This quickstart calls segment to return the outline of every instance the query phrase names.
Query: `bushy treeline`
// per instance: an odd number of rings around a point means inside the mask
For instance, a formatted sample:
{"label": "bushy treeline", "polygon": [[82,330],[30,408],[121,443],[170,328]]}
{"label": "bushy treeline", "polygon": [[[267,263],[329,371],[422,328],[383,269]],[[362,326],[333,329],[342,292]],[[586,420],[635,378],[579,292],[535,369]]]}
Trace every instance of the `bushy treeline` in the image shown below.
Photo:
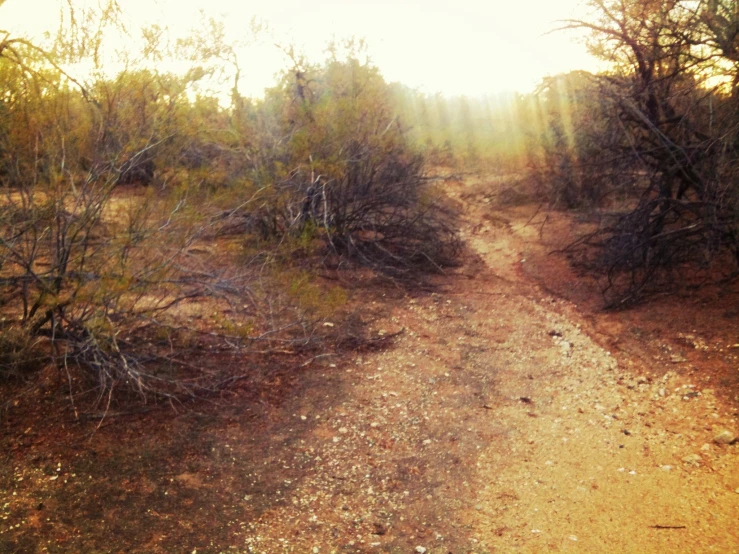
{"label": "bushy treeline", "polygon": [[[47,48],[8,36],[0,47],[0,262],[0,368],[5,375],[20,375],[31,365],[53,364],[78,391],[91,383],[99,402],[118,389],[174,397],[219,388],[237,378],[231,366],[198,361],[219,352],[257,351],[262,355],[314,347],[324,328],[314,325],[342,295],[331,293],[321,302],[303,297],[321,294],[304,270],[315,263],[362,264],[400,278],[452,264],[459,249],[452,216],[426,177],[423,157],[412,142],[387,85],[377,69],[350,51],[346,56],[332,55],[323,63],[309,63],[293,55],[291,65],[262,100],[241,97],[235,82],[228,107],[202,83],[214,78],[216,62],[231,52],[216,24],[210,27],[215,36],[179,41],[178,55],[193,61],[190,71],[175,73],[155,69],[162,56],[157,29],[149,30],[146,56],[112,76],[98,68],[76,78],[71,70],[83,61],[97,62],[98,51],[88,45],[115,14],[104,10],[76,18],[88,27],[72,27]],[[310,252],[323,248],[321,255],[296,264],[296,254]]]}

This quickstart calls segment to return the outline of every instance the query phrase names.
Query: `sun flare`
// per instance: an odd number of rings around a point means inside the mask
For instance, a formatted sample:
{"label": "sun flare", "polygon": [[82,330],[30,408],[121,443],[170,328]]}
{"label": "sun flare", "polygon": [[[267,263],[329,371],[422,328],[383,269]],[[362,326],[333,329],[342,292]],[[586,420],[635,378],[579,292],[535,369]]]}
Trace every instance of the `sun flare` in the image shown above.
{"label": "sun flare", "polygon": [[[127,0],[122,6],[131,37],[140,36],[137,27],[155,24],[165,27],[175,37],[184,35],[210,17],[222,20],[229,37],[238,38],[248,33],[250,21],[255,18],[269,26],[269,32],[238,52],[243,69],[240,87],[245,95],[259,96],[274,80],[274,75],[285,66],[285,58],[275,44],[292,44],[312,60],[321,60],[328,41],[350,37],[365,38],[371,58],[388,81],[402,83],[429,93],[472,96],[510,91],[529,92],[543,77],[573,70],[594,68],[595,62],[571,33],[553,32],[559,21],[572,16],[578,8],[578,0],[521,2],[464,0],[460,2],[440,1],[370,2],[355,0],[341,2],[328,0],[307,3],[296,0],[278,0],[267,3],[241,3],[228,0],[160,0],[154,4],[143,0]],[[64,2],[58,0],[8,1],[2,7],[3,27],[12,32],[38,36],[55,31]],[[136,43],[129,38],[123,49]],[[82,6],[90,1],[75,2]]]}

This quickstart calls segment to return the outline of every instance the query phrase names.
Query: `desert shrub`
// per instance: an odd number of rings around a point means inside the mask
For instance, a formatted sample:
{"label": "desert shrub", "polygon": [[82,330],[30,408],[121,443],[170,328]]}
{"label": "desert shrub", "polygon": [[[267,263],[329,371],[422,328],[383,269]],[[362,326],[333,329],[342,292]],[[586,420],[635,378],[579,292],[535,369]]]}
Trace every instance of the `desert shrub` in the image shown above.
{"label": "desert shrub", "polygon": [[[592,30],[591,50],[614,63],[611,71],[596,78],[608,107],[602,116],[602,128],[620,128],[625,140],[605,143],[604,154],[596,163],[600,171],[612,173],[624,188],[634,191],[611,217],[603,219],[599,228],[576,243],[571,249],[582,247],[591,266],[604,276],[608,307],[626,307],[654,292],[674,287],[677,282],[693,285],[726,280],[739,275],[739,219],[737,215],[739,160],[737,145],[737,83],[736,44],[724,41],[725,33],[737,23],[736,14],[721,3],[701,3],[697,11],[691,2],[652,3],[593,0],[597,21],[572,21],[571,26]],[[621,171],[623,160],[629,160],[629,171]]]}
{"label": "desert shrub", "polygon": [[537,196],[553,208],[590,210],[612,205],[623,201],[633,188],[627,179],[638,171],[638,159],[628,148],[628,143],[622,129],[608,114],[613,105],[604,88],[605,84],[592,76],[581,72],[567,74],[545,79],[534,96],[529,98],[529,114],[523,120],[528,136],[528,174],[537,192]]}
{"label": "desert shrub", "polygon": [[[0,101],[0,300],[5,318],[0,324],[0,373],[19,376],[37,362],[65,373],[71,397],[107,404],[119,397],[176,399],[216,391],[242,377],[250,364],[222,363],[240,356],[300,355],[327,343],[331,327],[319,323],[342,312],[347,299],[342,289],[319,286],[307,259],[323,247],[321,259],[351,259],[400,276],[452,264],[459,246],[452,215],[424,175],[423,159],[407,140],[406,129],[394,114],[385,83],[375,67],[351,57],[317,66],[298,61],[263,101],[250,101],[240,96],[236,78],[229,108],[205,94],[193,95],[193,84],[210,70],[199,68],[179,77],[126,58],[126,69],[113,77],[100,70],[96,54],[105,33],[79,28],[46,51],[24,40],[4,39],[0,53],[0,73],[6,89]],[[97,70],[82,84],[60,67],[90,60]],[[224,44],[195,54],[195,61],[212,61],[231,48]],[[157,58],[158,31],[145,32],[150,62]],[[208,40],[183,43],[183,49],[207,45]],[[97,19],[80,17],[86,26]]]}
{"label": "desert shrub", "polygon": [[[0,103],[7,131],[2,138],[4,171],[0,171],[0,301],[5,319],[0,327],[0,371],[5,375],[18,375],[38,365],[51,364],[66,372],[76,391],[91,391],[93,403],[111,400],[114,393],[177,398],[214,390],[237,369],[227,364],[214,368],[197,360],[199,350],[207,346],[248,350],[264,332],[291,342],[292,327],[275,333],[273,327],[301,317],[287,306],[277,312],[272,298],[269,321],[256,306],[274,291],[253,294],[255,273],[202,266],[202,255],[191,252],[212,226],[208,191],[193,185],[178,151],[199,150],[196,116],[184,123],[183,109],[203,118],[209,106],[189,105],[180,89],[169,88],[165,105],[156,94],[137,97],[136,90],[173,83],[149,72],[100,84],[93,90],[109,102],[87,101],[84,95],[51,78],[39,80],[39,86],[25,87],[23,71],[16,75],[12,63],[0,57],[0,70],[16,78],[7,82],[9,92]],[[210,304],[214,310],[228,310],[231,304],[241,306],[233,324],[255,320],[247,332],[228,339],[224,328],[213,334],[194,332],[180,314],[185,304],[197,300]],[[168,190],[121,190],[121,182],[145,183],[151,176],[153,159],[160,165]],[[129,121],[142,110],[149,115]],[[308,340],[303,332],[295,344]]]}
{"label": "desert shrub", "polygon": [[[247,363],[213,363],[212,357],[226,351],[230,359],[291,349],[295,353],[321,342],[321,335],[312,329],[344,302],[339,291],[330,291],[327,297],[305,276],[281,284],[277,276],[289,273],[272,269],[275,259],[263,251],[246,254],[238,265],[229,244],[219,243],[216,250],[209,236],[213,210],[203,203],[189,207],[187,198],[147,191],[141,194],[121,193],[116,183],[118,174],[106,168],[71,186],[44,187],[37,182],[27,188],[8,189],[0,206],[0,262],[2,281],[0,300],[8,317],[0,329],[0,370],[9,376],[31,368],[30,363],[51,364],[67,374],[76,394],[89,390],[86,401],[105,404],[121,398],[168,398],[173,400],[216,392],[251,369]],[[234,260],[222,259],[226,253]]]}
{"label": "desert shrub", "polygon": [[423,158],[411,146],[402,123],[393,112],[387,86],[376,69],[352,56],[345,60],[332,59],[324,66],[308,66],[298,62],[284,77],[281,85],[270,92],[258,111],[262,142],[257,152],[258,166],[252,174],[255,182],[261,185],[262,208],[245,215],[250,228],[265,236],[303,233],[306,228],[317,230],[334,252],[341,256],[396,274],[417,270],[436,270],[453,262],[459,248],[452,211],[443,206],[442,196],[425,179]]}

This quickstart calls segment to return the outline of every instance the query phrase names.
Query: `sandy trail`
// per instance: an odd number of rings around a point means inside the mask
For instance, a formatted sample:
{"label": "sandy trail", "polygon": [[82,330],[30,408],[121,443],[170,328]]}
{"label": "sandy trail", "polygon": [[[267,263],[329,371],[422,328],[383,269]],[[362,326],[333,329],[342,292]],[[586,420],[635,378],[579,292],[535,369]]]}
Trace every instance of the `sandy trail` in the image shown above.
{"label": "sandy trail", "polygon": [[[377,325],[379,334],[406,329],[391,350],[363,355],[338,368],[332,391],[318,386],[298,401],[277,425],[291,429],[266,445],[271,475],[255,475],[255,483],[276,478],[274,471],[294,475],[282,503],[262,498],[269,507],[245,528],[247,552],[424,552],[435,553],[537,552],[739,552],[739,446],[718,444],[713,439],[723,429],[737,433],[737,418],[706,384],[630,354],[627,346],[609,353],[591,337],[597,333],[576,306],[548,294],[521,271],[538,229],[525,225],[527,218],[498,216],[472,190],[459,183],[452,190],[467,208],[463,237],[479,258],[471,260],[454,275],[439,278],[439,293],[411,295],[396,302],[389,317]],[[291,441],[290,432],[300,433],[302,439]]]}
{"label": "sandy trail", "polygon": [[[735,296],[693,295],[650,303],[646,308],[618,314],[600,314],[591,284],[575,276],[561,257],[547,255],[553,244],[542,245],[538,225],[528,222],[535,207],[500,207],[493,196],[505,179],[444,183],[464,211],[462,234],[468,247],[463,266],[435,278],[435,291],[403,291],[390,286],[356,293],[367,300],[358,313],[380,337],[400,332],[389,347],[322,359],[302,368],[276,367],[244,398],[239,395],[177,414],[158,412],[109,422],[95,433],[68,413],[59,420],[67,435],[48,425],[46,395],[27,412],[9,413],[3,421],[5,456],[0,477],[0,552],[285,553],[393,553],[466,554],[539,552],[739,552],[739,444],[720,444],[739,432],[739,316]],[[544,238],[567,240],[570,218],[552,213]]]}

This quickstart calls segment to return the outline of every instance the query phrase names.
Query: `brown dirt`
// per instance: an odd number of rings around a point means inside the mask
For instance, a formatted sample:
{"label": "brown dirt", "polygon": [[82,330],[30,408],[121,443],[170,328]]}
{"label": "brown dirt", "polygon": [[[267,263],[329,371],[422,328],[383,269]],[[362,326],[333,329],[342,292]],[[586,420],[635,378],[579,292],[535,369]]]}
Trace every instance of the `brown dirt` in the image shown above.
{"label": "brown dirt", "polygon": [[571,272],[563,258],[547,254],[572,236],[571,219],[551,213],[540,239],[534,206],[494,208],[495,182],[467,182],[448,185],[465,210],[464,237],[470,249],[463,267],[435,280],[436,292],[406,293],[391,289],[365,297],[364,313],[382,313],[374,323],[377,336],[402,331],[390,349],[321,360],[307,369],[275,372],[246,392],[175,416],[158,412],[112,418],[93,434],[96,423],[75,422],[68,411],[57,417],[53,432],[42,414],[60,409],[50,391],[47,408],[22,412],[24,398],[5,416],[0,488],[0,552],[213,552],[382,553],[595,552],[739,552],[739,445],[716,444],[713,439],[723,428],[739,435],[738,306],[735,292],[718,290],[683,298],[660,298],[629,312],[601,313],[596,284]]}

